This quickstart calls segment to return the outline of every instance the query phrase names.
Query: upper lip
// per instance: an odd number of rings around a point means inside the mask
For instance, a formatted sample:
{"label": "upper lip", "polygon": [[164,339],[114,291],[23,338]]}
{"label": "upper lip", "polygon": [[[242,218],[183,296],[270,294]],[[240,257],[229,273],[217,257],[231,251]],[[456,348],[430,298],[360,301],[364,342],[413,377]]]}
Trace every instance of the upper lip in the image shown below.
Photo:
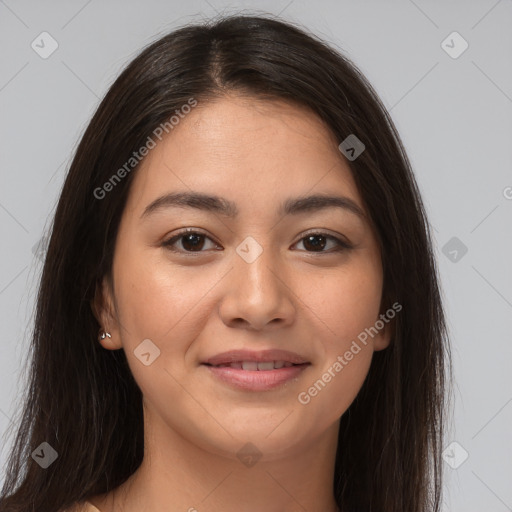
{"label": "upper lip", "polygon": [[202,364],[218,365],[235,362],[254,361],[258,362],[281,361],[289,362],[295,364],[302,364],[310,362],[305,359],[305,358],[294,352],[283,350],[264,350],[260,351],[240,350],[231,350],[214,356],[202,362]]}

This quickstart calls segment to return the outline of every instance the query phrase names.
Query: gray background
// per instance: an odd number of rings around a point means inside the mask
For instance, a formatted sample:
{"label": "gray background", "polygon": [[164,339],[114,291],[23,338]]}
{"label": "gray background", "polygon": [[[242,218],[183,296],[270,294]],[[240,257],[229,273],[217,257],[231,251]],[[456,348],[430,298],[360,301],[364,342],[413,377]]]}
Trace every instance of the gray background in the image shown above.
{"label": "gray background", "polygon": [[[410,156],[432,222],[453,348],[455,386],[452,428],[445,439],[445,510],[451,512],[512,511],[512,404],[511,339],[512,287],[511,258],[512,177],[512,1],[389,1],[383,2],[276,0],[272,2],[199,0],[183,3],[176,1],[26,1],[0,0],[0,144],[0,227],[1,231],[0,306],[2,333],[0,348],[0,434],[5,433],[17,410],[33,314],[34,298],[42,264],[36,248],[49,224],[64,177],[77,142],[98,103],[123,66],[145,45],[182,23],[198,21],[221,12],[271,12],[300,23],[341,49],[363,70],[389,109]],[[470,44],[467,50],[455,59],[440,44],[455,30]],[[40,33],[48,31],[60,46],[45,60],[31,48],[32,41],[42,47]],[[1,443],[0,468],[4,467],[11,438]],[[448,40],[452,53],[462,48],[459,40]]]}

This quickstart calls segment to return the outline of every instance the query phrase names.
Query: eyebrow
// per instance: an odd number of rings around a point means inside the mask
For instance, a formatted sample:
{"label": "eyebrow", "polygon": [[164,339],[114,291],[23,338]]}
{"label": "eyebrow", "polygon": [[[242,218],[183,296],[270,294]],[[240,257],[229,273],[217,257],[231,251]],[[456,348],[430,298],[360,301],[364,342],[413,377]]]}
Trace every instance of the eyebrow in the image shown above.
{"label": "eyebrow", "polygon": [[[152,201],[145,209],[141,216],[142,219],[162,210],[175,207],[196,209],[220,214],[230,218],[235,218],[239,212],[235,203],[222,197],[196,192],[178,192],[166,194]],[[323,210],[330,208],[337,208],[342,209],[359,217],[365,221],[366,216],[362,209],[350,198],[342,196],[318,195],[290,198],[283,202],[278,214],[283,215],[292,215]]]}

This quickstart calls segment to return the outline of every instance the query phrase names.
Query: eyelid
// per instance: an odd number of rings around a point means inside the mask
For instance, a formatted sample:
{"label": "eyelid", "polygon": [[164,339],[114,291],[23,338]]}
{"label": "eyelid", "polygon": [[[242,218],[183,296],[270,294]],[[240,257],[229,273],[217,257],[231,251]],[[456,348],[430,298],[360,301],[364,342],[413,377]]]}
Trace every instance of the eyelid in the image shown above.
{"label": "eyelid", "polygon": [[319,235],[324,236],[328,238],[336,239],[348,246],[352,246],[351,242],[343,235],[339,233],[328,230],[324,228],[312,228],[300,234],[299,233],[297,241],[292,245],[294,245],[309,235]]}

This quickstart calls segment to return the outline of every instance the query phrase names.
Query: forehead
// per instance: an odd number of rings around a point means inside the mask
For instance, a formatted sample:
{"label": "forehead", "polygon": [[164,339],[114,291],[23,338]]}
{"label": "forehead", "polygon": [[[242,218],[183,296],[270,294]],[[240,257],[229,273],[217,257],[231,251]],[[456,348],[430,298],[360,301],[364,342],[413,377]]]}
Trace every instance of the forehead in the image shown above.
{"label": "forehead", "polygon": [[132,183],[128,205],[130,209],[142,211],[149,201],[165,192],[195,190],[233,198],[237,203],[257,205],[267,209],[272,201],[291,196],[301,196],[311,193],[339,193],[350,197],[363,209],[350,169],[338,149],[338,142],[326,125],[309,109],[281,101],[273,101],[237,96],[229,96],[200,103],[180,120],[147,155],[137,170]]}

